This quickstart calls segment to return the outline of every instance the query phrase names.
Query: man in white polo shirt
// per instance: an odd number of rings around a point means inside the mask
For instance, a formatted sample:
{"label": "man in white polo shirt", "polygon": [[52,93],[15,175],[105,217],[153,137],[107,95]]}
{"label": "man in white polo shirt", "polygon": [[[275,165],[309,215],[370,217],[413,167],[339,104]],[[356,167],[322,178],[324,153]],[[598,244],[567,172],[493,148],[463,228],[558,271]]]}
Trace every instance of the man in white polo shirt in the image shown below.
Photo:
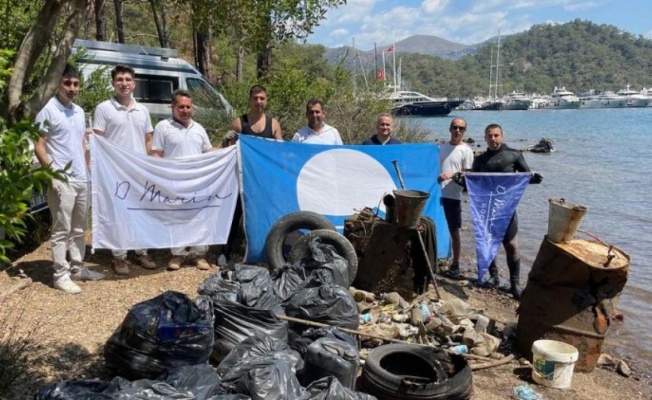
{"label": "man in white polo shirt", "polygon": [[[109,140],[121,146],[128,148],[141,154],[148,154],[151,143],[153,130],[149,113],[146,107],[136,102],[132,95],[135,88],[135,72],[130,66],[118,65],[111,71],[112,85],[115,91],[112,98],[101,103],[97,106],[94,115],[93,129],[97,134],[105,136]],[[113,258],[112,267],[117,275],[129,275],[131,263],[127,260],[127,250],[112,250]],[[149,256],[146,249],[136,249],[135,261],[144,268],[151,270],[158,268],[157,264]]]}
{"label": "man in white polo shirt", "polygon": [[343,145],[339,132],[334,127],[327,125],[324,121],[326,113],[322,102],[317,99],[312,99],[308,101],[306,108],[306,116],[308,120],[308,125],[301,128],[295,134],[292,140],[294,142],[313,144],[336,145]]}
{"label": "man in white polo shirt", "polygon": [[[172,117],[161,121],[155,126],[151,149],[151,154],[156,157],[173,158],[195,155],[214,150],[204,128],[192,119],[193,113],[193,106],[191,94],[184,90],[176,90],[172,96]],[[172,257],[168,265],[168,270],[178,270],[186,260],[192,262],[201,270],[208,270],[210,266],[204,257],[208,246],[191,246],[189,251],[184,247],[171,249]]]}
{"label": "man in white polo shirt", "polygon": [[[83,262],[85,251],[85,234],[87,227],[87,217],[89,194],[89,188],[86,157],[84,145],[85,125],[84,111],[72,101],[79,92],[80,79],[78,72],[70,65],[66,65],[59,84],[57,93],[36,116],[36,122],[39,126],[41,135],[34,149],[37,158],[41,165],[49,165],[56,170],[64,169],[66,165],[71,164],[67,172],[68,182],[53,180],[48,191],[48,203],[52,218],[51,246],[54,270],[54,287],[66,293],[77,294],[81,292],[80,287],[73,281],[98,280],[104,279],[104,275],[87,269]],[[70,256],[70,261],[67,260],[67,252]]]}

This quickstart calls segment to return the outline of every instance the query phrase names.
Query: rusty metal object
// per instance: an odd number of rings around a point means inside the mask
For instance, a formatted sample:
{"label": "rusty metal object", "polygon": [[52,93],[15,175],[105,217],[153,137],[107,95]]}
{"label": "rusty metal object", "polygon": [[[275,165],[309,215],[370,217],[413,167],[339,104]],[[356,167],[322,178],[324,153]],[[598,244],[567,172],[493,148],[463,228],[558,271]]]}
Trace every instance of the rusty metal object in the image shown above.
{"label": "rusty metal object", "polygon": [[516,339],[517,346],[525,354],[531,357],[531,346],[534,341],[540,339],[558,340],[575,346],[579,352],[579,358],[575,365],[575,370],[581,372],[590,372],[595,368],[618,298],[628,280],[629,256],[621,250],[603,243],[578,239],[563,243],[556,243],[544,238],[529,276],[521,301]]}

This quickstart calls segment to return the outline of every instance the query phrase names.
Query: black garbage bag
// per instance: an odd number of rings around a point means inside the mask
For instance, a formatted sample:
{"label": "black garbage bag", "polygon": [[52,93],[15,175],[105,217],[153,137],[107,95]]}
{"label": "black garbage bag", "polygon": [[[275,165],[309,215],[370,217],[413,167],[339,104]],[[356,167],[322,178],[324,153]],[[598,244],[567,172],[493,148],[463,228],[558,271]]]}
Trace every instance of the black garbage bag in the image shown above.
{"label": "black garbage bag", "polygon": [[323,338],[327,338],[340,340],[350,344],[352,346],[358,348],[358,342],[356,337],[343,331],[337,327],[328,327],[326,328],[308,328],[304,330],[299,334],[294,331],[289,331],[289,344],[291,348],[299,353],[303,359],[305,357],[308,346],[318,339]]}
{"label": "black garbage bag", "polygon": [[329,244],[322,243],[318,237],[311,240],[308,245],[309,249],[305,257],[302,258],[299,263],[308,273],[318,270],[323,270],[327,272],[331,275],[333,284],[348,288],[350,283],[349,276],[349,266],[347,260],[338,254],[333,246]]}
{"label": "black garbage bag", "polygon": [[313,382],[308,386],[307,391],[309,395],[305,400],[376,400],[376,397],[368,394],[354,391],[345,387],[335,378],[331,376],[322,378]]}
{"label": "black garbage bag", "polygon": [[107,366],[126,378],[133,379],[154,378],[162,374],[166,369],[186,365],[204,364],[208,362],[213,344],[213,315],[210,297],[200,296],[193,302],[184,293],[168,291],[156,297],[134,305],[118,328],[107,341],[104,350],[104,354]]}
{"label": "black garbage bag", "polygon": [[246,339],[234,347],[217,368],[217,373],[223,376],[228,375],[233,376],[239,371],[243,371],[244,366],[249,360],[266,358],[286,360],[294,372],[303,368],[303,359],[299,353],[291,349],[287,343],[275,340],[271,337],[258,335]]}
{"label": "black garbage bag", "polygon": [[301,263],[289,264],[291,263],[287,263],[282,266],[271,271],[271,276],[273,283],[274,292],[281,302],[285,301],[288,298],[296,291],[307,278],[307,274]]}
{"label": "black garbage bag", "polygon": [[208,278],[199,286],[198,293],[210,296],[213,301],[214,321],[214,345],[212,350],[211,359],[214,363],[218,363],[239,343],[249,337],[257,335],[268,336],[275,340],[286,343],[288,339],[288,332],[287,323],[277,318],[277,315],[285,315],[278,299],[273,291],[271,278],[268,271],[260,267],[237,264],[234,271],[224,271]]}
{"label": "black garbage bag", "polygon": [[[324,283],[323,274],[313,273],[309,279],[304,283],[304,287],[293,294],[285,303],[285,310],[287,315],[293,317],[323,323],[332,326],[337,326],[352,329],[357,329],[359,324],[359,316],[355,300],[346,288],[334,284]],[[290,328],[301,331],[306,327],[299,324],[292,323]]]}
{"label": "black garbage bag", "polygon": [[238,303],[247,307],[275,310],[281,312],[282,308],[279,301],[274,292],[273,283],[268,270],[264,268],[256,266],[241,264],[236,264],[233,270],[224,270],[210,276],[198,287],[198,294],[209,296],[214,303],[224,300]]}
{"label": "black garbage bag", "polygon": [[221,388],[221,380],[213,367],[207,364],[199,364],[201,365],[184,366],[173,368],[168,370],[157,379],[170,385],[176,389],[182,391],[187,391],[193,394],[197,400],[202,400],[207,399],[212,396],[226,394]]}
{"label": "black garbage bag", "polygon": [[106,400],[115,399],[109,394],[102,393],[109,387],[109,382],[94,380],[70,380],[72,381],[61,382],[43,387],[35,396],[35,400]]}
{"label": "black garbage bag", "polygon": [[222,377],[222,385],[231,392],[243,394],[250,396],[254,400],[289,400],[300,399],[304,393],[304,389],[300,385],[294,373],[290,364],[287,360],[268,357],[254,358],[243,361],[238,367],[226,372]]}

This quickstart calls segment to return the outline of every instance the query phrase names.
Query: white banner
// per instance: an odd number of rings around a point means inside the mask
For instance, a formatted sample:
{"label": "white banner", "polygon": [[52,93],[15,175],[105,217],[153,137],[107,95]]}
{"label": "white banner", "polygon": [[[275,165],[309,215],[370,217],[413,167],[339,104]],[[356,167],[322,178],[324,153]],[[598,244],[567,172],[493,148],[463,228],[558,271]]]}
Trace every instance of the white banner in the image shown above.
{"label": "white banner", "polygon": [[237,199],[238,185],[235,169],[236,165],[236,146],[195,156],[171,159],[146,156],[117,145],[100,136],[91,134],[92,216],[93,247],[117,250],[181,247],[199,245],[224,244],[227,240]]}

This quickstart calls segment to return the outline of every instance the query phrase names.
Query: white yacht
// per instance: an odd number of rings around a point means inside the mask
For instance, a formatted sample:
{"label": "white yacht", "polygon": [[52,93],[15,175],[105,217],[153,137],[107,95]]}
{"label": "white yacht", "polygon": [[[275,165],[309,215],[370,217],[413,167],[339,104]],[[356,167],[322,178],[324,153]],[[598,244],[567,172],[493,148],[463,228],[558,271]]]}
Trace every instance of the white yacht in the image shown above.
{"label": "white yacht", "polygon": [[580,108],[622,108],[627,107],[627,100],[628,102],[627,96],[619,95],[611,91],[605,91],[601,93],[585,96],[580,98]]}
{"label": "white yacht", "polygon": [[627,100],[627,107],[647,107],[652,101],[652,97],[643,94],[634,90],[630,89],[630,85],[628,83],[626,89],[622,89],[617,92],[618,96],[619,95],[625,96]]}
{"label": "white yacht", "polygon": [[504,98],[504,110],[527,110],[531,107],[533,103],[532,98],[524,93],[514,91]]}
{"label": "white yacht", "polygon": [[578,97],[572,92],[565,89],[565,87],[555,87],[553,91],[550,96],[550,100],[547,102],[540,103],[538,108],[543,109],[576,109],[580,107],[580,101]]}

